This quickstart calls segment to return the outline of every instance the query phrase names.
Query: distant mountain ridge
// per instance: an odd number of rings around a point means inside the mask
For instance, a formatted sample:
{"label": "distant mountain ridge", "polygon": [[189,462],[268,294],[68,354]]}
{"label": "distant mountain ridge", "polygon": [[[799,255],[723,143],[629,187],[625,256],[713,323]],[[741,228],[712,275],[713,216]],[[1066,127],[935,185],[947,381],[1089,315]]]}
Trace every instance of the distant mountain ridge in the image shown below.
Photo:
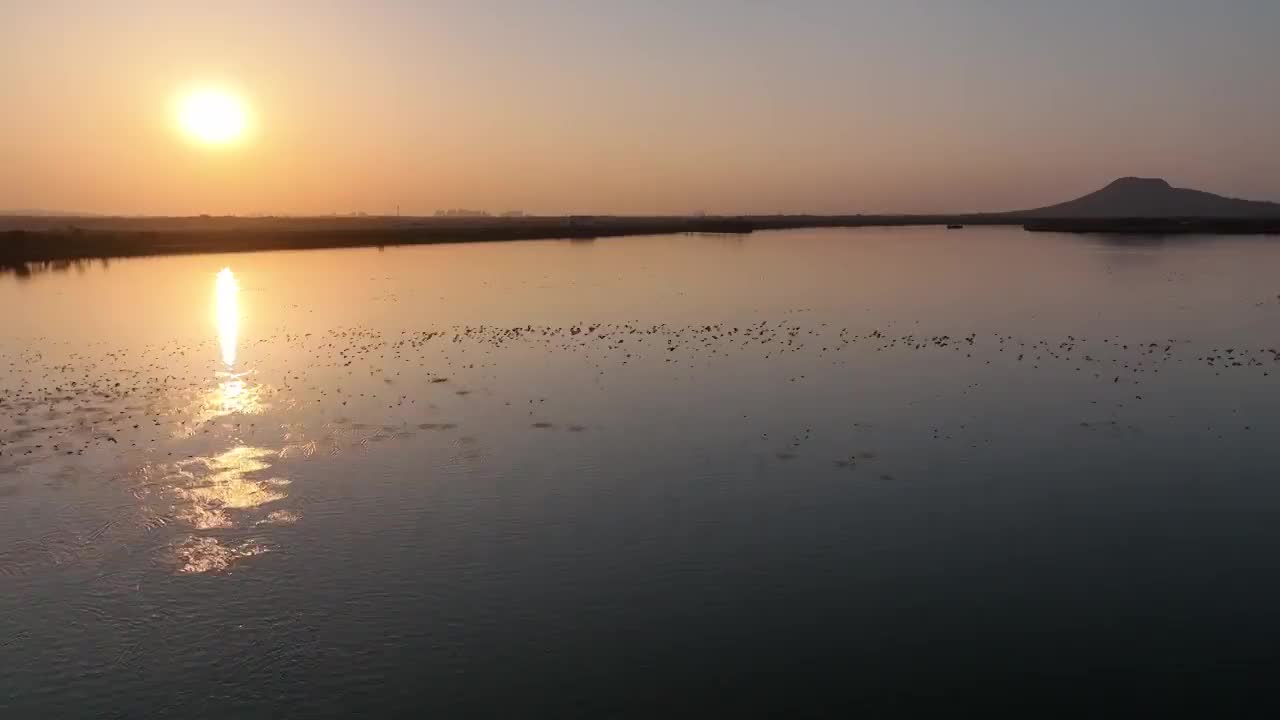
{"label": "distant mountain ridge", "polygon": [[1071,201],[1040,208],[1010,213],[1012,215],[1035,218],[1072,219],[1095,218],[1257,218],[1280,217],[1280,203],[1246,200],[1226,197],[1203,191],[1173,187],[1165,180],[1157,178],[1124,177],[1116,180],[1102,189]]}

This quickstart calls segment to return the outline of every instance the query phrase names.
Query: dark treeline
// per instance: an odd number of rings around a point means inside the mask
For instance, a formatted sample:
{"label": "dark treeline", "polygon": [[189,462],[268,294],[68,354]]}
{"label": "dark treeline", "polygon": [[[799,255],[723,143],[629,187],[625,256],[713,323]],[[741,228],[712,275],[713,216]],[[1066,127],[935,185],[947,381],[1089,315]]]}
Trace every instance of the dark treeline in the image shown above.
{"label": "dark treeline", "polygon": [[815,228],[919,226],[1022,225],[1029,231],[1158,236],[1198,234],[1280,234],[1280,218],[1179,218],[1033,219],[1015,214],[980,214],[972,215],[848,215],[838,216],[786,215],[718,217],[633,217],[597,216],[442,218],[259,218],[220,217],[174,218],[94,218],[0,217],[0,268],[12,269],[29,264],[159,255],[546,239],[582,239],[636,235],[683,233],[745,234],[760,230]]}
{"label": "dark treeline", "polygon": [[1018,224],[1016,219],[976,215],[954,216],[829,216],[781,215],[773,216],[701,217],[640,217],[582,216],[495,218],[0,218],[0,255],[0,263],[7,264],[171,254],[406,245],[439,243],[547,239],[572,239],[672,233],[749,233],[754,231],[803,228],[938,225],[973,223]]}

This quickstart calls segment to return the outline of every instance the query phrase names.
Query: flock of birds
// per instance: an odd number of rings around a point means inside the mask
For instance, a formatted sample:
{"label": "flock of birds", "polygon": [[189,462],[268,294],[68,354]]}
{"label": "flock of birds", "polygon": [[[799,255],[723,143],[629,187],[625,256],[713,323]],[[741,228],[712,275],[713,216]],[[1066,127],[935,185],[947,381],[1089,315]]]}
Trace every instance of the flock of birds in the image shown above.
{"label": "flock of birds", "polygon": [[[767,320],[754,323],[686,325],[584,322],[558,326],[465,325],[417,331],[388,332],[370,328],[348,328],[319,333],[278,333],[247,344],[240,355],[253,357],[255,370],[242,383],[264,407],[372,412],[379,408],[400,413],[429,405],[443,392],[464,399],[483,381],[500,373],[504,362],[522,362],[502,353],[511,348],[577,357],[597,378],[634,366],[680,366],[686,377],[703,383],[723,370],[733,373],[736,362],[769,362],[800,356],[805,362],[780,367],[777,382],[841,382],[840,367],[866,367],[872,353],[944,353],[1003,372],[1050,369],[1127,389],[1117,401],[1144,401],[1143,385],[1163,372],[1201,370],[1213,376],[1241,375],[1255,381],[1280,366],[1280,350],[1272,347],[1201,347],[1178,339],[1139,340],[1116,337],[1028,339],[1006,334],[949,334],[896,333]],[[232,420],[235,431],[248,432],[272,424],[231,397],[225,412],[208,412],[210,390],[219,386],[217,354],[209,342],[170,342],[129,351],[66,347],[62,353],[26,351],[0,359],[6,370],[0,389],[0,469],[12,469],[31,459],[82,455],[94,449],[154,447],[158,442],[208,433]],[[532,429],[547,429],[556,424],[538,414],[547,396],[533,393],[506,401],[507,406],[524,406]],[[866,374],[850,375],[847,382],[866,382]],[[558,423],[581,432],[580,423]]]}
{"label": "flock of birds", "polygon": [[[933,441],[993,442],[990,436],[976,439],[974,427],[991,419],[963,404],[1011,377],[1081,393],[1078,418],[1046,417],[1046,422],[1092,429],[1138,430],[1122,408],[1161,395],[1175,400],[1182,384],[1235,378],[1240,392],[1260,393],[1280,361],[1280,350],[1271,347],[1203,346],[1186,340],[1097,337],[1024,338],[1009,334],[894,332],[892,326],[862,330],[788,319],[750,323],[664,324],[585,322],[554,326],[461,325],[413,331],[356,327],[309,333],[281,331],[243,343],[236,373],[222,364],[216,340],[164,342],[125,349],[42,340],[0,361],[0,499],[17,494],[32,481],[51,485],[142,468],[169,484],[168,499],[197,498],[197,511],[158,507],[139,520],[148,527],[181,525],[182,517],[198,517],[215,529],[233,522],[226,509],[283,493],[251,471],[229,476],[216,460],[231,448],[266,453],[274,464],[370,449],[383,442],[408,441],[420,432],[445,434],[462,463],[483,458],[477,431],[488,431],[494,410],[531,432],[594,432],[563,395],[600,392],[609,413],[626,414],[637,399],[628,374],[666,380],[679,392],[705,386],[738,389],[740,376],[793,393],[790,407],[734,405],[741,418],[762,462],[790,463],[810,453],[812,442],[831,452],[830,414],[805,417],[805,403],[824,393],[878,385],[893,376],[900,387],[942,389],[952,396],[934,404],[904,389],[903,411],[923,417],[917,436],[894,439],[899,449]],[[257,540],[228,545],[203,533],[197,522],[175,541],[182,572],[219,571],[245,556],[267,551]],[[834,470],[889,482],[897,478],[867,440],[877,420],[852,407],[846,423],[861,435],[844,453],[819,459]],[[101,541],[101,530],[63,540],[43,538],[26,555],[62,562]],[[1252,430],[1252,422],[1234,411],[1211,418],[1205,430],[1218,434]],[[264,509],[250,527],[296,521],[291,509]],[[0,575],[13,573],[35,561],[0,554]],[[535,365],[557,382],[511,383]],[[784,416],[798,423],[791,431],[757,424],[761,417]],[[959,406],[961,413],[948,419],[933,417],[931,411]]]}

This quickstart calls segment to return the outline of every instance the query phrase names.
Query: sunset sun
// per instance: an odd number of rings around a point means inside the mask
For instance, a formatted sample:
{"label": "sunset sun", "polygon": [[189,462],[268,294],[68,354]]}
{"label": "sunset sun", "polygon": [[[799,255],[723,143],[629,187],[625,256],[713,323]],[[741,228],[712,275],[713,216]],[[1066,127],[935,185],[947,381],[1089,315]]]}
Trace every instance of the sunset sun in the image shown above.
{"label": "sunset sun", "polygon": [[241,139],[247,131],[249,119],[247,107],[241,99],[227,92],[213,89],[201,89],[186,94],[179,100],[177,112],[178,125],[185,135],[201,144],[212,145],[229,145]]}

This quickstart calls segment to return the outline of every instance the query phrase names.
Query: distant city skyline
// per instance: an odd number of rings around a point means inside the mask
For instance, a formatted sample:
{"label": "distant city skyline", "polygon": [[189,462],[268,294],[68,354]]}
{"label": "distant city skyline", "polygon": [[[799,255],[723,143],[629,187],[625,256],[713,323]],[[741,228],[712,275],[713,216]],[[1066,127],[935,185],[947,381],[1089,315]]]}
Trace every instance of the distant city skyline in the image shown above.
{"label": "distant city skyline", "polygon": [[[9,6],[0,33],[0,105],[8,109],[0,142],[0,208],[140,215],[351,213],[429,215],[446,208],[521,209],[532,214],[845,213],[1002,211],[1035,207],[1080,196],[1124,175],[1162,177],[1174,184],[1247,199],[1280,201],[1280,48],[1272,38],[1280,23],[1280,2],[1232,0],[1212,5],[1188,0],[936,0],[761,2],[309,2],[192,4],[130,1],[91,4],[56,1]],[[208,93],[211,88],[244,102],[245,116]]]}

